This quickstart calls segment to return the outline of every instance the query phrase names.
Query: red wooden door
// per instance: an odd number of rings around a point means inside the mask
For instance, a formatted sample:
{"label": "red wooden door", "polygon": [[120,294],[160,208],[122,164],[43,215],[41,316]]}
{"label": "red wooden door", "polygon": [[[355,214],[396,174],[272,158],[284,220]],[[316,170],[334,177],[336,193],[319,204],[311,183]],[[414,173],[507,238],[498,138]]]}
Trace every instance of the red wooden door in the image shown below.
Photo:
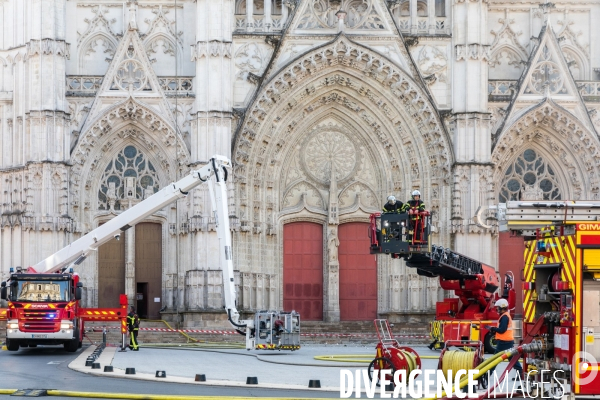
{"label": "red wooden door", "polygon": [[339,231],[338,235],[340,243],[339,248],[339,288],[340,320],[345,321],[363,321],[377,319],[377,266],[375,256],[369,253],[368,223],[347,223],[339,226]]}
{"label": "red wooden door", "polygon": [[511,271],[514,275],[515,280],[514,284],[516,295],[515,312],[515,316],[522,317],[523,309],[522,273],[524,266],[524,260],[525,246],[523,236],[512,236],[510,232],[501,232],[499,235],[499,271],[501,278],[501,286],[498,291],[501,296],[505,278],[505,272]]}
{"label": "red wooden door", "polygon": [[284,256],[283,277],[284,291],[283,295],[284,309],[288,311],[295,310],[300,313],[302,320],[315,320],[319,321],[323,319],[323,225],[307,222],[296,222],[284,225]]}

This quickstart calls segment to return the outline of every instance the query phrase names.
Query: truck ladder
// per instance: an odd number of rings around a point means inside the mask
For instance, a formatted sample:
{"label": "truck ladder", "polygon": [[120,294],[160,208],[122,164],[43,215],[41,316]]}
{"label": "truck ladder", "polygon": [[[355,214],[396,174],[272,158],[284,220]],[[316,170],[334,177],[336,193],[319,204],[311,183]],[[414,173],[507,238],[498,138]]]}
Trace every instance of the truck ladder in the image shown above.
{"label": "truck ladder", "polygon": [[413,254],[406,259],[406,265],[412,268],[416,268],[419,275],[430,277],[434,277],[439,276],[446,279],[475,279],[475,275],[480,275],[484,273],[483,264],[478,261],[440,246],[432,245],[432,251],[429,253]]}
{"label": "truck ladder", "polygon": [[550,225],[575,223],[599,221],[600,212],[600,201],[510,201],[506,203],[500,203],[497,207],[493,206],[490,208],[497,208],[497,214],[500,231],[512,231],[516,230],[523,231],[533,230]]}

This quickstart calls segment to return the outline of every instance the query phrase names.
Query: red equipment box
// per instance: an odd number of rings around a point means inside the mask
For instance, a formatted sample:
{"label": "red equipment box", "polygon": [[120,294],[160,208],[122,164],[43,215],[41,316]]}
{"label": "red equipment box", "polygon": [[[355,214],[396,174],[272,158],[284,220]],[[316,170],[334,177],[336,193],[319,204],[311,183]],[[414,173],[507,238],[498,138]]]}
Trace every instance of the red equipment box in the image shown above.
{"label": "red equipment box", "polygon": [[447,298],[442,302],[436,302],[436,320],[450,319],[454,319],[454,317],[458,312],[458,308],[459,298]]}

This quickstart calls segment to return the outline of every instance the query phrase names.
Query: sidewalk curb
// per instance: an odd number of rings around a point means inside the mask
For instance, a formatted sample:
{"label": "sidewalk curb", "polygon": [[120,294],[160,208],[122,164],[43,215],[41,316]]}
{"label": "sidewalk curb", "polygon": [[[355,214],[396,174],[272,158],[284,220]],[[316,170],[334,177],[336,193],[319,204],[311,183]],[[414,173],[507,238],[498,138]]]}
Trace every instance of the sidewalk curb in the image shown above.
{"label": "sidewalk curb", "polygon": [[[125,375],[125,371],[115,367],[113,373],[106,373],[101,370],[94,370],[89,367],[85,367],[85,362],[87,358],[96,348],[96,346],[90,346],[68,365],[69,368],[75,371],[92,375],[107,377],[127,379],[143,380],[157,382],[181,383],[194,385],[205,386],[237,387],[270,389],[301,390],[331,392],[339,392],[340,388],[336,387],[309,388],[303,385],[293,385],[266,383],[261,383],[249,386],[242,382],[219,380],[208,380],[205,382],[196,382],[192,380],[194,378],[167,375],[167,378],[156,378],[154,375],[146,373],[137,373],[134,375]],[[113,347],[109,348],[107,347],[97,361],[102,365],[111,365],[115,353],[117,349]],[[247,356],[258,356],[253,354],[241,354]],[[205,350],[204,351],[222,352],[223,351]]]}

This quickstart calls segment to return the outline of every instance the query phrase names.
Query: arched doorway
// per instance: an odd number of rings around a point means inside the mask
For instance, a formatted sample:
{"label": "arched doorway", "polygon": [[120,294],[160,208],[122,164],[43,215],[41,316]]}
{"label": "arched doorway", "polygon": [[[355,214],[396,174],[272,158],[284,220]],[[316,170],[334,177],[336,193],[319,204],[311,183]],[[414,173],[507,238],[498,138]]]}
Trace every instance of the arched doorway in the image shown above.
{"label": "arched doorway", "polygon": [[284,225],[283,285],[284,289],[283,296],[283,310],[295,310],[299,312],[303,320],[314,320],[319,321],[323,319],[323,226],[317,223],[305,222],[295,222]]}
{"label": "arched doorway", "polygon": [[98,307],[105,308],[119,308],[119,295],[125,293],[125,235],[121,235],[121,240],[112,239],[108,242],[100,246],[98,250]]}
{"label": "arched doorway", "polygon": [[365,321],[377,318],[377,265],[375,256],[369,253],[368,223],[353,222],[340,225],[338,235],[340,243],[339,248],[339,289],[340,321]]}
{"label": "arched doorway", "polygon": [[151,319],[158,318],[161,306],[162,280],[162,224],[146,222],[135,225],[135,288],[136,298],[134,303],[141,318],[147,318]]}

